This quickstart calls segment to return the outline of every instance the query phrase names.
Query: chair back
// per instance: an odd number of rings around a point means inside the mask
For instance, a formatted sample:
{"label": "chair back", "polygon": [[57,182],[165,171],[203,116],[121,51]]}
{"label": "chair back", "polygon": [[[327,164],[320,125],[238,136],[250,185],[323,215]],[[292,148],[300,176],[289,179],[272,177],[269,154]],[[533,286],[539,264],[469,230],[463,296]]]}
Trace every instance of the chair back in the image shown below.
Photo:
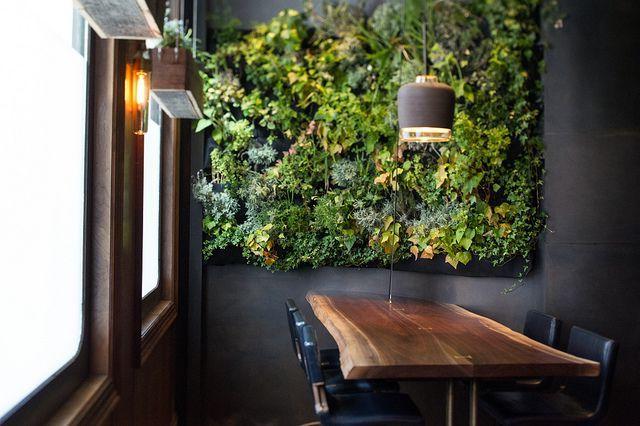
{"label": "chair back", "polygon": [[527,313],[524,327],[523,334],[532,339],[551,347],[556,347],[557,343],[561,321],[550,315],[535,310],[531,310]]}
{"label": "chair back", "polygon": [[315,331],[311,325],[304,325],[302,333],[302,345],[308,378],[311,383],[316,383],[324,381],[320,362],[320,358]]}
{"label": "chair back", "polygon": [[329,412],[329,407],[326,393],[324,387],[324,378],[321,366],[320,356],[315,331],[311,325],[305,325],[302,330],[302,345],[307,375],[313,394],[315,409],[316,414],[320,415],[321,417]]}
{"label": "chair back", "polygon": [[296,335],[295,322],[294,323],[293,313],[299,310],[294,300],[289,298],[285,301],[285,306],[287,313],[287,317],[290,335],[292,345],[294,353],[298,359],[299,363],[301,360],[301,355]]}
{"label": "chair back", "polygon": [[618,345],[615,341],[576,326],[571,329],[567,351],[571,354],[600,363],[600,377],[591,377],[569,378],[566,383],[565,392],[576,398],[588,409],[593,412],[592,422],[596,423],[606,414],[617,354]]}
{"label": "chair back", "polygon": [[302,313],[298,310],[293,312],[292,316],[293,318],[294,336],[296,348],[298,356],[298,360],[301,367],[306,373],[305,360],[305,354],[303,350],[302,337],[303,333],[303,329],[307,324],[305,319]]}

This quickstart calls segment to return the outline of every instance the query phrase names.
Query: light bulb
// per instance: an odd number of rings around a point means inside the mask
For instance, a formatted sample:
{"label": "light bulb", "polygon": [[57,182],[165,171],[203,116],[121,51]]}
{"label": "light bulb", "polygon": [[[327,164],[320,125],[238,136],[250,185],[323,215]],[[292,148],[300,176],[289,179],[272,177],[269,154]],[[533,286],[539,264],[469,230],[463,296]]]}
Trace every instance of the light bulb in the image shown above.
{"label": "light bulb", "polygon": [[149,89],[148,80],[148,74],[143,71],[138,71],[136,74],[136,103],[139,109],[146,107],[148,100]]}

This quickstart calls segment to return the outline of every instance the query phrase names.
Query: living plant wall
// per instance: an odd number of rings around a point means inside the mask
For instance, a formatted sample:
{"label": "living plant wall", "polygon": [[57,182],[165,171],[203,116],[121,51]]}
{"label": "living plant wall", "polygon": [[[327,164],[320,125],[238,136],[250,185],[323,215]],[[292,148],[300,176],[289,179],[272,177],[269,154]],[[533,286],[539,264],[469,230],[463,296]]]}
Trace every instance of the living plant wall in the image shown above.
{"label": "living plant wall", "polygon": [[[325,5],[321,13],[309,7],[305,12],[284,9],[271,21],[244,33],[227,26],[217,30],[214,52],[203,54],[206,106],[196,130],[209,132],[217,147],[211,153],[211,167],[195,177],[193,192],[204,208],[205,258],[222,249],[241,247],[248,262],[285,271],[305,265],[357,266],[388,263],[393,250],[397,259],[430,259],[440,253],[453,268],[476,257],[500,265],[516,257],[530,258],[545,219],[539,205],[543,161],[540,131],[541,92],[540,73],[542,66],[538,19],[541,0],[482,0],[456,1],[408,0],[384,2],[367,17],[359,8],[343,4]],[[409,144],[398,146],[396,99],[399,87],[422,73],[422,21],[426,22],[429,72],[453,87],[457,99],[452,141],[439,144]],[[397,196],[394,211],[393,190]]]}

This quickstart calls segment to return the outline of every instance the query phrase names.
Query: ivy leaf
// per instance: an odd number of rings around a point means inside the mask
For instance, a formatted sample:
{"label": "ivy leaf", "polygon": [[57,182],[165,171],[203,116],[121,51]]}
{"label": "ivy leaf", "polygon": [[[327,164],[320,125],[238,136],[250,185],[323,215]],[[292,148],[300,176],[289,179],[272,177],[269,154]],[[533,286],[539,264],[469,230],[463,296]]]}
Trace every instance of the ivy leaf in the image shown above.
{"label": "ivy leaf", "polygon": [[209,119],[200,119],[197,123],[195,131],[197,133],[205,129],[213,124],[211,120]]}
{"label": "ivy leaf", "polygon": [[428,245],[423,251],[420,256],[420,258],[432,259],[434,256],[434,251],[432,246],[430,245]]}
{"label": "ivy leaf", "polygon": [[448,254],[447,254],[445,258],[445,262],[450,264],[455,269],[457,269],[457,266],[459,262],[457,258],[453,257]]}
{"label": "ivy leaf", "polygon": [[502,204],[494,208],[494,212],[504,218],[509,213],[511,209],[510,205],[506,203],[502,203]]}
{"label": "ivy leaf", "polygon": [[348,251],[350,252],[355,244],[356,240],[357,242],[357,237],[353,236],[348,238],[344,241],[344,244]]}
{"label": "ivy leaf", "polygon": [[337,144],[331,144],[329,147],[329,152],[332,156],[341,152],[342,152],[342,147],[340,144],[336,143]]}
{"label": "ivy leaf", "polygon": [[389,227],[394,220],[392,216],[386,216],[384,220],[384,229],[385,231],[389,229]]}
{"label": "ivy leaf", "polygon": [[410,247],[410,251],[414,256],[416,261],[418,259],[419,253],[419,248],[416,246],[414,245]]}
{"label": "ivy leaf", "polygon": [[446,164],[440,164],[437,171],[435,175],[436,181],[436,188],[440,188],[443,184],[447,177],[446,166]]}
{"label": "ivy leaf", "polygon": [[472,240],[468,238],[465,237],[460,240],[460,245],[466,249],[464,250],[468,250],[472,243]]}
{"label": "ivy leaf", "polygon": [[382,173],[381,175],[377,176],[374,180],[374,184],[379,184],[384,185],[386,182],[388,178],[389,173]]}
{"label": "ivy leaf", "polygon": [[216,128],[212,133],[212,138],[218,143],[222,141],[223,137],[223,130],[220,128]]}
{"label": "ivy leaf", "polygon": [[482,172],[477,174],[470,179],[466,181],[463,187],[463,191],[465,194],[469,194],[478,186],[484,175],[484,172]]}
{"label": "ivy leaf", "polygon": [[471,260],[472,256],[472,255],[470,252],[466,251],[464,252],[460,252],[456,254],[456,259],[465,265]]}
{"label": "ivy leaf", "polygon": [[454,91],[456,99],[461,97],[464,96],[465,92],[465,81],[461,79],[452,82],[452,87]]}

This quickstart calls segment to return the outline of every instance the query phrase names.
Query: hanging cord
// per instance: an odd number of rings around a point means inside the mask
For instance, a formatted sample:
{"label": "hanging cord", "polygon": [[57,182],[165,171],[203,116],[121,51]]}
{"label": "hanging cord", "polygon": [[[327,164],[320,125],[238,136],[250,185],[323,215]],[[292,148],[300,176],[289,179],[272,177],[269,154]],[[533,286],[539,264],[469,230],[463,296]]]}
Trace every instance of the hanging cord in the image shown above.
{"label": "hanging cord", "polygon": [[[397,191],[399,184],[397,181],[397,173],[399,157],[399,134],[394,143],[394,168],[392,172],[392,183],[393,215],[392,230],[390,264],[388,290],[388,303],[392,303],[392,296],[394,272],[396,237],[395,232],[397,216]],[[404,38],[406,31],[406,0],[403,0],[402,5],[402,20],[401,24]],[[400,81],[400,85],[402,85],[403,79],[403,72],[402,53],[403,45],[399,52],[400,60],[399,64],[400,68],[399,73]]]}
{"label": "hanging cord", "polygon": [[422,54],[424,74],[429,75],[428,57],[427,50],[427,37],[428,39],[427,27],[430,15],[429,0],[425,0],[424,7],[422,23]]}
{"label": "hanging cord", "polygon": [[427,18],[426,15],[422,23],[422,54],[424,70],[424,75],[428,75],[427,49]]}

